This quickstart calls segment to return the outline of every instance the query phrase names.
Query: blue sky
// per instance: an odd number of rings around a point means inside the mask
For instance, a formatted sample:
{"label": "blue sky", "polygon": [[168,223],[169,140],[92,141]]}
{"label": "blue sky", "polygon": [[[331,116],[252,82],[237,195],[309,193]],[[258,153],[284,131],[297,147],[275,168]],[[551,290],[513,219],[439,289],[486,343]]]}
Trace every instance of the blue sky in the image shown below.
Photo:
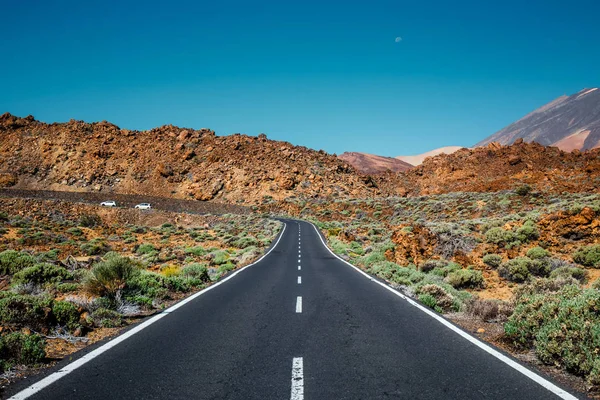
{"label": "blue sky", "polygon": [[126,129],[147,129],[168,123],[193,128],[209,127],[220,134],[265,132],[270,138],[339,154],[344,151],[360,151],[389,156],[418,153],[446,145],[470,146],[554,98],[600,84],[600,1],[568,1],[397,1],[150,1],[3,1],[0,29],[1,60],[0,111],[23,116],[30,114],[45,122],[66,121],[72,118],[90,121],[108,120]]}

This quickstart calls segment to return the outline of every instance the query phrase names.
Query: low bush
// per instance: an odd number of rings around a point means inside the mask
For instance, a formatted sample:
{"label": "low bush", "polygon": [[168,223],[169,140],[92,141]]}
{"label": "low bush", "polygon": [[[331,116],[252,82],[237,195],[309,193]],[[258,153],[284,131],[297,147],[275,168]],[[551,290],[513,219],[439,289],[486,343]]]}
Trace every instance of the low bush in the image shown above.
{"label": "low bush", "polygon": [[594,244],[596,245],[585,246],[581,248],[574,253],[572,257],[574,262],[589,267],[600,268],[600,244]]}
{"label": "low bush", "polygon": [[536,259],[542,259],[550,256],[550,252],[538,246],[533,248],[529,249],[526,254],[527,256],[528,257],[535,260]]}
{"label": "low bush", "polygon": [[230,255],[227,251],[223,250],[217,250],[210,253],[210,257],[212,265],[220,265],[228,263],[229,259],[230,259]]}
{"label": "low bush", "polygon": [[486,254],[482,259],[483,263],[493,268],[497,268],[501,265],[502,261],[502,257],[500,255],[494,254]]}
{"label": "low bush", "polygon": [[207,250],[201,246],[196,246],[194,247],[189,247],[184,250],[186,254],[192,254],[196,256],[205,256],[203,255],[207,254]]}
{"label": "low bush", "polygon": [[427,273],[435,269],[439,269],[443,268],[447,266],[449,262],[447,260],[431,259],[430,259],[421,264],[419,268],[422,272]]}
{"label": "low bush", "polygon": [[17,251],[13,250],[6,250],[0,253],[0,275],[13,274],[21,270],[34,265],[36,262],[35,258],[27,253]]}
{"label": "low bush", "polygon": [[186,276],[172,276],[165,279],[165,284],[168,289],[174,292],[181,292],[185,293],[203,285],[203,282],[199,279],[194,277]]}
{"label": "low bush", "polygon": [[41,263],[25,268],[13,275],[12,284],[24,284],[31,283],[35,284],[56,283],[73,279],[73,274],[63,267],[48,263]]}
{"label": "low bush", "polygon": [[139,245],[136,250],[136,254],[141,255],[153,254],[157,251],[153,244],[148,243],[144,243],[144,244]]}
{"label": "low bush", "polygon": [[480,319],[485,322],[504,321],[512,314],[513,308],[509,303],[493,299],[488,299],[472,298],[466,302],[466,311],[467,313]]}
{"label": "low bush", "polygon": [[0,325],[7,326],[12,326],[16,328],[28,327],[34,330],[39,331],[45,328],[54,322],[52,313],[51,313],[53,301],[51,297],[30,295],[26,294],[20,295],[5,292],[0,300]]}
{"label": "low bush", "polygon": [[458,264],[453,262],[448,262],[445,266],[441,267],[441,266],[436,267],[430,271],[431,274],[446,278],[449,274],[457,271],[462,270],[462,266]]}
{"label": "low bush", "polygon": [[571,372],[585,377],[591,383],[596,384],[600,383],[600,367],[597,354],[600,344],[600,291],[593,289],[583,289],[575,285],[566,285],[555,292],[535,293],[525,293],[518,298],[514,312],[504,326],[506,335],[515,345],[527,348],[534,347],[536,354],[544,363],[562,366]]}
{"label": "low bush", "polygon": [[530,242],[528,241],[539,239],[539,231],[537,227],[533,221],[527,220],[523,225],[516,230],[516,234],[518,239],[523,243]]}
{"label": "low bush", "polygon": [[582,283],[587,280],[588,273],[584,268],[564,266],[553,270],[550,274],[550,278],[554,279],[560,277],[570,277],[577,280]]}
{"label": "low bush", "polygon": [[13,332],[0,337],[0,373],[16,364],[23,365],[35,365],[43,361],[46,356],[45,347],[45,343],[42,337],[37,334],[26,335],[20,332]]}
{"label": "low bush", "polygon": [[101,224],[102,222],[101,218],[96,214],[87,214],[81,216],[79,221],[79,225],[83,227],[89,227],[89,228],[97,226]]}
{"label": "low bush", "polygon": [[114,297],[118,290],[124,289],[128,283],[140,274],[140,264],[127,257],[123,257],[117,254],[112,254],[108,257],[95,265],[84,282],[85,287],[88,292],[96,295]]}
{"label": "low bush", "polygon": [[441,313],[443,310],[437,305],[437,301],[435,297],[429,294],[422,294],[418,296],[419,303],[420,302],[424,305],[435,310],[436,311]]}
{"label": "low bush", "polygon": [[506,279],[515,282],[524,282],[530,275],[529,269],[531,264],[531,260],[527,257],[519,257],[508,261],[502,264],[498,269],[499,274]]}
{"label": "low bush", "polygon": [[470,288],[479,288],[484,286],[484,282],[482,274],[480,271],[469,269],[462,269],[455,271],[451,272],[446,276],[445,281],[452,286],[457,289]]}
{"label": "low bush", "polygon": [[259,243],[255,238],[251,237],[243,237],[236,240],[232,241],[231,245],[237,248],[242,249],[253,246],[257,246],[260,244]]}
{"label": "low bush", "polygon": [[96,255],[101,255],[109,251],[110,251],[110,247],[105,243],[103,239],[96,238],[89,241],[89,242],[81,244],[80,248],[83,253],[89,256]]}
{"label": "low bush", "polygon": [[96,327],[110,328],[114,328],[123,325],[123,320],[121,314],[115,311],[105,308],[99,308],[90,315],[92,319],[93,323]]}
{"label": "low bush", "polygon": [[[425,304],[430,307],[435,309],[436,311],[441,312],[453,310],[456,310],[456,302],[453,296],[448,293],[444,288],[438,285],[434,284],[427,284],[422,286],[419,290],[419,300],[421,301],[422,296],[432,296],[436,303],[432,306],[429,304]],[[426,297],[426,301],[431,304],[431,299]]]}
{"label": "low bush", "polygon": [[505,246],[517,240],[515,235],[512,231],[508,231],[503,229],[499,227],[493,227],[488,230],[485,234],[485,241],[488,243],[497,244],[495,245]]}
{"label": "low bush", "polygon": [[52,312],[56,320],[59,325],[67,327],[68,331],[73,331],[80,326],[79,321],[80,316],[77,307],[72,303],[65,301],[54,301],[52,308]]}
{"label": "low bush", "polygon": [[76,227],[71,228],[67,229],[67,233],[68,233],[76,237],[78,237],[83,236],[83,232],[80,228]]}
{"label": "low bush", "polygon": [[208,271],[206,265],[197,263],[193,263],[185,266],[181,271],[183,275],[196,278],[203,282],[210,282],[211,280],[209,276]]}
{"label": "low bush", "polygon": [[529,194],[532,190],[532,187],[529,185],[525,184],[516,188],[515,191],[516,194],[521,196],[525,196]]}
{"label": "low bush", "polygon": [[168,294],[168,290],[166,289],[165,278],[161,275],[153,272],[142,270],[141,272],[128,280],[127,287],[128,296],[137,295],[145,296],[154,299],[162,299],[166,298]]}

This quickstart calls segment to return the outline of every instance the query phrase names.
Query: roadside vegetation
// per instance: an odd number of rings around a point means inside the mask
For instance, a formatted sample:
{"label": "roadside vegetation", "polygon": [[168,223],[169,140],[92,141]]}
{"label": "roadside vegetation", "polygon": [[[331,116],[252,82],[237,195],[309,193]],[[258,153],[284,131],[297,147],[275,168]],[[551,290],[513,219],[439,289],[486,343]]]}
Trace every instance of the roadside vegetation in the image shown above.
{"label": "roadside vegetation", "polygon": [[422,303],[460,323],[467,320],[468,330],[486,332],[476,326],[497,327],[501,334],[493,336],[482,333],[482,337],[504,347],[518,355],[533,352],[541,363],[553,366],[581,377],[590,391],[600,389],[600,198],[598,194],[551,194],[536,192],[525,185],[514,190],[494,193],[455,193],[416,197],[340,200],[329,203],[293,199],[280,205],[287,213],[313,221],[327,237],[329,245],[336,254],[391,284]]}
{"label": "roadside vegetation", "polygon": [[255,215],[198,216],[154,212],[145,214],[145,219],[130,224],[130,214],[120,216],[121,210],[103,210],[90,206],[76,206],[65,203],[36,202],[36,207],[29,209],[0,198],[3,207],[0,216],[0,371],[7,380],[25,366],[34,367],[62,357],[86,344],[113,334],[122,327],[167,307],[174,302],[209,285],[228,272],[250,263],[260,256],[280,230],[281,223]]}

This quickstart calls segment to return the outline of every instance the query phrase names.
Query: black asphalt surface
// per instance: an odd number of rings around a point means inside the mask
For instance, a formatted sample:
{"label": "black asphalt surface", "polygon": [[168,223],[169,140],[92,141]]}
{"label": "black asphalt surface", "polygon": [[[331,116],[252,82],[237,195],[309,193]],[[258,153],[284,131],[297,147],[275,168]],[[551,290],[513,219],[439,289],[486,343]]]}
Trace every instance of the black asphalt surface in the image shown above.
{"label": "black asphalt surface", "polygon": [[[304,357],[304,399],[551,399],[559,397],[474,345],[407,302],[358,273],[329,253],[310,223],[287,221],[287,227],[278,245],[262,261],[178,309],[34,395],[35,399],[290,399],[292,364],[293,357]],[[296,313],[296,296],[303,297],[303,313]],[[301,226],[301,271],[298,272],[299,226]],[[302,284],[297,283],[297,276],[302,276]]]}

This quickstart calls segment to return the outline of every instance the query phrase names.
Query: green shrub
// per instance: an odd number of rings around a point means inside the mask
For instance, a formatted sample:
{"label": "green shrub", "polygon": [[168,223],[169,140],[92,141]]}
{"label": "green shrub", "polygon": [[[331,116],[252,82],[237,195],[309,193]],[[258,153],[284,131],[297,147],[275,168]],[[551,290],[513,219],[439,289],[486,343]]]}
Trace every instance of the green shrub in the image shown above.
{"label": "green shrub", "polygon": [[93,321],[94,325],[98,327],[109,328],[114,328],[123,325],[123,320],[121,314],[115,311],[105,308],[99,308],[90,315]]}
{"label": "green shrub", "polygon": [[56,289],[61,293],[67,293],[74,292],[79,290],[80,286],[78,283],[70,283],[66,282],[68,283],[60,283],[56,285]]}
{"label": "green shrub", "polygon": [[73,228],[69,228],[67,231],[67,233],[69,233],[74,236],[79,237],[79,236],[83,236],[83,232],[80,228],[74,227]]}
{"label": "green shrub", "polygon": [[80,217],[79,224],[80,226],[87,227],[91,228],[101,224],[102,222],[100,217],[96,214],[86,214],[88,215],[83,215]]}
{"label": "green shrub", "polygon": [[101,255],[109,251],[110,251],[110,247],[105,243],[103,239],[97,238],[89,241],[89,242],[81,244],[80,248],[83,253],[89,256],[96,255]]}
{"label": "green shrub", "polygon": [[182,292],[184,293],[203,285],[203,281],[195,277],[187,276],[172,276],[165,278],[165,283],[168,288],[172,291],[177,292]]}
{"label": "green shrub", "polygon": [[205,265],[197,263],[193,263],[185,266],[182,270],[182,275],[196,278],[203,282],[210,282],[211,280],[209,276],[208,271]]}
{"label": "green shrub", "polygon": [[212,264],[216,265],[220,265],[228,263],[230,256],[226,251],[222,250],[218,250],[211,253],[212,258],[211,259]]}
{"label": "green shrub", "polygon": [[508,261],[502,264],[498,269],[499,274],[503,277],[509,280],[516,282],[524,282],[530,275],[530,268],[532,260],[526,257],[519,257]]}
{"label": "green shrub", "polygon": [[201,246],[197,246],[193,247],[189,247],[185,249],[185,253],[188,254],[192,254],[196,256],[205,256],[203,255],[207,254],[207,250]]}
{"label": "green shrub", "polygon": [[503,229],[499,227],[493,227],[488,230],[485,234],[485,241],[488,243],[493,243],[493,244],[505,246],[517,240],[516,236],[512,231],[508,231]]}
{"label": "green shrub", "polygon": [[386,258],[384,252],[379,250],[374,250],[370,253],[365,255],[359,259],[359,263],[366,267],[366,268],[370,268],[373,265],[378,262],[386,261]]}
{"label": "green shrub", "polygon": [[163,299],[167,297],[168,293],[165,282],[165,277],[159,274],[153,272],[142,270],[141,272],[128,280],[127,285],[127,291],[129,294],[145,296],[154,299]]}
{"label": "green shrub", "polygon": [[73,275],[63,267],[47,263],[43,263],[41,264],[36,264],[21,270],[13,276],[12,282],[16,284],[21,284],[32,283],[36,284],[53,283],[57,283],[65,280],[69,280],[73,279]]}
{"label": "green shrub", "polygon": [[232,241],[232,245],[237,248],[242,249],[253,246],[257,246],[260,244],[259,243],[255,238],[251,237],[243,237],[236,240]]}
{"label": "green shrub", "polygon": [[124,289],[128,283],[130,281],[140,274],[140,265],[132,259],[115,254],[112,254],[104,260],[98,263],[92,268],[91,272],[84,282],[87,291],[93,294],[112,297],[120,290]]}
{"label": "green shrub", "polygon": [[0,275],[13,274],[23,269],[34,265],[36,262],[35,258],[28,254],[29,253],[20,252],[13,250],[6,250],[0,253]]}
{"label": "green shrub", "polygon": [[505,325],[505,332],[508,338],[517,345],[528,348],[534,346],[536,354],[544,363],[561,366],[573,373],[586,377],[589,382],[596,382],[600,376],[598,368],[598,357],[597,353],[600,346],[600,291],[593,289],[582,289],[574,285],[568,285],[555,292],[526,294],[518,298],[514,312],[510,317]]}
{"label": "green shrub", "polygon": [[458,306],[456,301],[453,296],[446,291],[441,285],[435,284],[424,284],[423,286],[419,287],[417,291],[419,295],[419,299],[421,299],[421,296],[432,296],[435,300],[435,306],[428,305],[432,303],[430,299],[426,297],[427,305],[433,308],[439,312],[454,310],[454,311],[458,311]]}
{"label": "green shrub", "polygon": [[51,312],[53,300],[49,297],[28,295],[19,295],[7,293],[0,300],[0,324],[6,326],[13,326],[17,328],[28,327],[37,331],[41,330],[51,324],[53,317]]}
{"label": "green shrub", "polygon": [[136,250],[136,254],[141,255],[152,254],[156,252],[156,248],[152,244],[148,243],[144,243],[144,244],[139,245],[137,249]]}
{"label": "green shrub", "polygon": [[539,239],[539,232],[536,225],[533,221],[528,220],[520,227],[516,231],[517,238],[524,243],[529,241]]}
{"label": "green shrub", "polygon": [[587,280],[587,276],[588,274],[586,270],[582,268],[574,267],[564,266],[553,270],[550,274],[550,278],[554,279],[560,277],[570,277],[575,279],[583,283]]}
{"label": "green shrub", "polygon": [[364,250],[361,244],[355,241],[353,241],[352,243],[351,241],[349,248],[351,252],[357,255],[361,256],[364,254]]}
{"label": "green shrub", "polygon": [[447,266],[449,262],[446,260],[430,259],[421,264],[420,269],[422,272],[427,273],[437,268],[438,270],[443,268]]}
{"label": "green shrub", "polygon": [[486,254],[482,259],[483,263],[493,268],[497,268],[501,265],[502,261],[502,257],[500,255],[494,254]]}
{"label": "green shrub", "polygon": [[227,263],[220,264],[218,269],[220,273],[225,273],[227,272],[235,269],[235,264],[234,264],[230,262],[225,262]]}
{"label": "green shrub", "polygon": [[52,308],[52,312],[57,322],[62,326],[66,326],[68,330],[72,331],[79,327],[79,320],[80,316],[77,307],[72,303],[64,301],[54,301]]}
{"label": "green shrub", "polygon": [[550,252],[538,246],[533,248],[529,249],[526,254],[527,256],[528,257],[535,260],[536,259],[542,259],[550,256]]}
{"label": "green shrub", "polygon": [[462,270],[462,266],[458,264],[453,262],[449,262],[446,266],[440,267],[436,267],[432,270],[430,272],[431,274],[436,275],[441,277],[445,277],[449,275],[450,273]]}
{"label": "green shrub", "polygon": [[464,288],[478,288],[483,287],[484,283],[483,277],[481,272],[476,270],[466,269],[461,269],[450,273],[446,276],[445,281],[446,282],[455,288],[459,289]]}
{"label": "green shrub", "polygon": [[581,265],[587,266],[589,267],[600,268],[600,244],[595,244],[593,245],[585,246],[576,251],[573,255],[573,261]]}
{"label": "green shrub", "polygon": [[521,196],[525,196],[527,195],[532,191],[532,187],[526,184],[525,184],[516,188],[515,191],[516,194]]}
{"label": "green shrub", "polygon": [[420,294],[418,298],[419,302],[423,303],[422,304],[439,312],[441,312],[440,308],[437,305],[437,301],[435,297],[429,294]]}
{"label": "green shrub", "polygon": [[43,361],[46,356],[45,347],[45,343],[42,337],[37,334],[26,335],[20,332],[13,332],[0,337],[0,372],[15,364],[28,365],[35,365]]}

